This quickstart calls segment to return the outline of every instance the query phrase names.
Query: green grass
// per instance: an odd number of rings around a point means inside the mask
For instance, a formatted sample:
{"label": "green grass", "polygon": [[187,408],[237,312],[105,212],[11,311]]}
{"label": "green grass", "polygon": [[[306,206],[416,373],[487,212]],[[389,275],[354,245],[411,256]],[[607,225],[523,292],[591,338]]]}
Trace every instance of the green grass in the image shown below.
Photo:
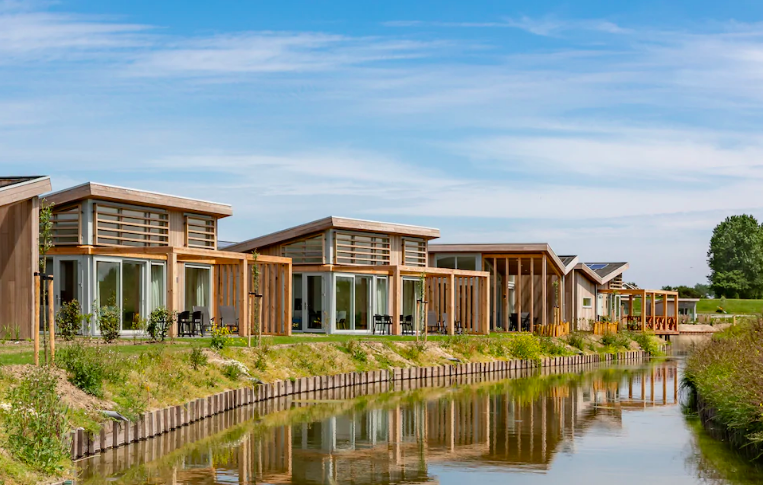
{"label": "green grass", "polygon": [[[729,314],[754,314],[763,313],[763,300],[759,299],[727,299],[725,303],[724,310]],[[697,311],[704,314],[715,313],[717,308],[721,305],[721,299],[701,299],[697,305]]]}

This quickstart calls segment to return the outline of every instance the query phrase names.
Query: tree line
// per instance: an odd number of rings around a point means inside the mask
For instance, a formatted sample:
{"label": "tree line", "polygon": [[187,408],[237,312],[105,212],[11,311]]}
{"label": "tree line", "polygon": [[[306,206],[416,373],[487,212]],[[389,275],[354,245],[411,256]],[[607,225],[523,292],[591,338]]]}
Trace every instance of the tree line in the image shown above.
{"label": "tree line", "polygon": [[708,278],[711,290],[716,297],[751,299],[757,299],[763,297],[763,227],[754,216],[745,214],[730,216],[716,226],[711,237],[707,254],[708,262],[711,272]]}

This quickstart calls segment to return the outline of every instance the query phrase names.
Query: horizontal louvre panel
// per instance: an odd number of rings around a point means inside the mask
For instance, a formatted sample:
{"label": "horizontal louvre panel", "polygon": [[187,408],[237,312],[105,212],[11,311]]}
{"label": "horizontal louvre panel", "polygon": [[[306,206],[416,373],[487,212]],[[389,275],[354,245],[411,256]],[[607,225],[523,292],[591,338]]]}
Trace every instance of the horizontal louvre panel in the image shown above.
{"label": "horizontal louvre panel", "polygon": [[324,235],[320,234],[309,238],[296,241],[281,247],[281,256],[291,258],[293,264],[324,264]]}
{"label": "horizontal louvre panel", "polygon": [[391,249],[389,236],[383,235],[371,235],[348,233],[336,231],[335,236],[335,259],[337,264],[366,265],[388,265],[390,262],[390,257]]}
{"label": "horizontal louvre panel", "polygon": [[412,266],[425,267],[427,264],[427,249],[425,241],[417,239],[403,239],[404,259],[404,264],[407,266]]}
{"label": "horizontal louvre panel", "polygon": [[169,223],[167,214],[149,209],[136,209],[100,204],[96,204],[95,209],[96,244],[107,246],[156,247],[169,246]]}
{"label": "horizontal louvre panel", "polygon": [[186,216],[186,246],[189,247],[205,249],[216,249],[216,220],[211,218],[204,218],[200,217]]}
{"label": "horizontal louvre panel", "polygon": [[52,225],[52,241],[54,246],[67,245],[79,245],[81,242],[80,236],[81,230],[80,226],[81,212],[81,208],[79,204],[72,207],[54,211],[51,219]]}

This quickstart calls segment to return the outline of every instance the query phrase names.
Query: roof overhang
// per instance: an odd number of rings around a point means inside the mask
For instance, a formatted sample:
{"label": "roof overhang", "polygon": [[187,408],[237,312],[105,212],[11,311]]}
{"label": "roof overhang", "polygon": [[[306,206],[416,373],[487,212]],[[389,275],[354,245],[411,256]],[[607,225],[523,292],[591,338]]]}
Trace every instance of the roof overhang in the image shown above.
{"label": "roof overhang", "polygon": [[0,187],[0,205],[9,205],[21,201],[36,197],[51,190],[51,183],[49,176],[28,176],[24,177],[0,177],[0,179],[11,182]]}
{"label": "roof overhang", "polygon": [[483,244],[430,244],[428,250],[430,254],[443,253],[469,253],[492,254],[528,254],[545,253],[561,274],[566,274],[566,266],[556,254],[548,243],[485,243]]}
{"label": "roof overhang", "polygon": [[330,229],[338,229],[365,232],[392,234],[422,238],[428,240],[439,238],[440,234],[439,229],[403,224],[380,222],[349,218],[330,216],[325,218],[303,224],[228,246],[225,249],[229,251],[247,252],[287,241]]}
{"label": "roof overhang", "polygon": [[562,262],[565,266],[564,275],[569,274],[576,266],[579,262],[579,256],[571,256],[560,255],[559,257]]}
{"label": "roof overhang", "polygon": [[233,212],[231,205],[147,191],[91,182],[83,184],[49,194],[44,197],[50,202],[60,205],[92,198],[122,203],[135,204],[165,209],[180,210],[220,217],[232,216]]}
{"label": "roof overhang", "polygon": [[577,270],[591,281],[597,284],[602,284],[602,278],[595,272],[591,269],[584,263],[579,263],[575,265],[574,269]]}

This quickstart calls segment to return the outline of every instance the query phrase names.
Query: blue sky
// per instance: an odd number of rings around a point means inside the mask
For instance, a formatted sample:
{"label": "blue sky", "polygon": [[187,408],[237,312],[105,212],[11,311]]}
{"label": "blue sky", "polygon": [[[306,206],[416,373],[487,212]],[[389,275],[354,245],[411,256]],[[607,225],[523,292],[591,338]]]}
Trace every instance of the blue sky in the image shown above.
{"label": "blue sky", "polygon": [[0,0],[0,174],[50,173],[56,190],[89,180],[231,203],[236,214],[221,223],[221,238],[238,241],[331,214],[440,227],[443,242],[550,242],[559,254],[578,254],[586,261],[630,261],[627,278],[645,286],[692,284],[705,280],[707,243],[714,225],[728,215],[747,212],[763,218],[763,135],[763,4],[759,2],[659,1],[631,2],[471,2],[229,1],[92,1],[32,2]]}

